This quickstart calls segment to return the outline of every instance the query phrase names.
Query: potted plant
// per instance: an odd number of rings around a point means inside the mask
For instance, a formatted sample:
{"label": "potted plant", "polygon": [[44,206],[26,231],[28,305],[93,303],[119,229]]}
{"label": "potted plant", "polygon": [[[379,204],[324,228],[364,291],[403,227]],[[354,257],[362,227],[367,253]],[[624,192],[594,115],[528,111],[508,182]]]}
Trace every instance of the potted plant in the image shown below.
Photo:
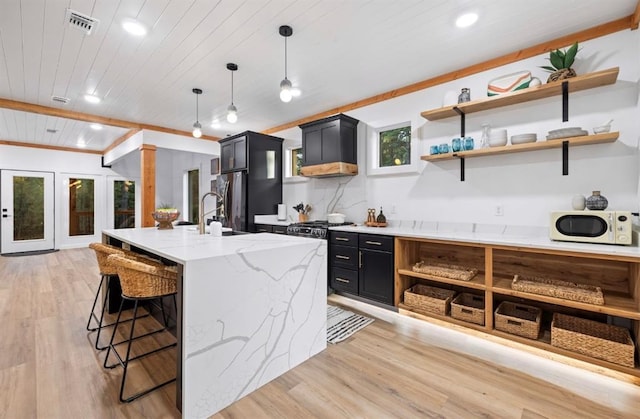
{"label": "potted plant", "polygon": [[573,64],[578,51],[578,42],[576,42],[567,49],[563,50],[558,49],[550,51],[548,59],[551,65],[549,66],[543,66],[539,67],[551,72],[548,78],[547,83],[554,81],[575,77],[577,74],[571,67]]}
{"label": "potted plant", "polygon": [[180,213],[176,208],[169,204],[163,203],[157,207],[155,212],[151,213],[155,221],[158,222],[158,229],[172,229],[173,227],[172,223],[179,217]]}

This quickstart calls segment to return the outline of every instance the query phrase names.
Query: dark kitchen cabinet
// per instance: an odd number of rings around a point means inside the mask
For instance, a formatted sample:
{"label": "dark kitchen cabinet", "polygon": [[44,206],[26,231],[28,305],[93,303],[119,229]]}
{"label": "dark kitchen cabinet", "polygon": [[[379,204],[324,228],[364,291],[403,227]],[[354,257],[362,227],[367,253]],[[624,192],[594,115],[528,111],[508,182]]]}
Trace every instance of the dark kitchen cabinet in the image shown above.
{"label": "dark kitchen cabinet", "polygon": [[302,141],[303,157],[301,173],[304,176],[328,176],[351,175],[357,174],[357,125],[359,121],[343,114],[300,125],[302,132]]}
{"label": "dark kitchen cabinet", "polygon": [[247,169],[247,140],[246,135],[241,135],[241,136],[223,140],[220,141],[221,165],[221,173],[225,173],[234,171]]}
{"label": "dark kitchen cabinet", "polygon": [[277,234],[287,234],[287,226],[280,225],[262,224],[255,224],[255,230],[257,233],[261,233],[266,232]]}
{"label": "dark kitchen cabinet", "polygon": [[394,305],[394,257],[393,248],[394,238],[390,236],[364,234],[336,231],[329,231],[329,286],[337,291],[352,294],[389,305]]}
{"label": "dark kitchen cabinet", "polygon": [[382,302],[386,304],[393,305],[394,279],[394,273],[393,238],[388,236],[373,235],[367,234],[359,234],[359,296]]}

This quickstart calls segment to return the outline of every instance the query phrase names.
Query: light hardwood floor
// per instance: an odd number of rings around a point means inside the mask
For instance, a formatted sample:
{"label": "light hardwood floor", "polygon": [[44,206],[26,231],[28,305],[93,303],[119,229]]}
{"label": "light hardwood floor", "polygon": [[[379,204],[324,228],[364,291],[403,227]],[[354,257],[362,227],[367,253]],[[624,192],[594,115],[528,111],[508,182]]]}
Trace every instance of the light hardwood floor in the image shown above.
{"label": "light hardwood floor", "polygon": [[[479,417],[512,418],[640,418],[640,388],[606,379],[591,379],[577,385],[590,387],[589,392],[571,390],[499,365],[430,344],[415,321],[386,321],[379,319],[344,342],[330,346],[320,354],[217,414],[213,418],[416,418],[433,417],[456,418]],[[85,332],[85,324],[99,278],[94,255],[90,249],[65,250],[40,256],[0,257],[0,418],[172,418],[181,416],[174,406],[175,388],[173,384],[129,404],[119,404],[118,397],[121,369],[107,370],[101,368],[104,354],[93,349],[94,333]],[[131,369],[132,391],[152,379],[159,380],[173,373],[175,352],[167,351]],[[164,342],[172,338],[160,335],[156,340]],[[462,338],[458,344],[465,347],[466,341]],[[395,315],[380,316],[389,319]]]}

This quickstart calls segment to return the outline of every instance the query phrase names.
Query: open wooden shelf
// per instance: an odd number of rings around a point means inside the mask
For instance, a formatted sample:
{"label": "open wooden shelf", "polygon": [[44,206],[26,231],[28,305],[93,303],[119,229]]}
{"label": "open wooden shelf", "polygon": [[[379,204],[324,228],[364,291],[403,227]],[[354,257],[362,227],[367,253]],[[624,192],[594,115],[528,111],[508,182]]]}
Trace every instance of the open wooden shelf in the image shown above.
{"label": "open wooden shelf", "polygon": [[479,273],[470,280],[468,281],[459,280],[415,272],[410,269],[398,269],[399,274],[413,277],[425,280],[462,286],[463,287],[471,288],[481,290],[485,290],[485,277],[483,273]]}
{"label": "open wooden shelf", "polygon": [[640,312],[635,301],[629,296],[622,296],[605,292],[604,295],[605,305],[600,305],[590,304],[537,294],[519,291],[511,289],[511,279],[494,277],[492,291],[497,294],[508,295],[521,298],[525,298],[529,300],[536,301],[593,312],[622,317],[631,319],[640,320]]}
{"label": "open wooden shelf", "polygon": [[443,316],[438,314],[420,310],[405,304],[406,303],[399,303],[398,308],[405,311],[405,313],[399,312],[402,314],[407,314],[411,313],[413,317],[420,318],[418,319],[428,320],[429,318],[433,318],[461,326],[485,332],[489,332],[486,326],[481,325],[456,319],[449,315]]}
{"label": "open wooden shelf", "polygon": [[423,161],[442,161],[466,158],[531,151],[558,148],[562,147],[565,140],[572,146],[608,143],[616,141],[619,136],[619,132],[607,133],[550,140],[529,143],[479,149],[443,154],[420,156]]}
{"label": "open wooden shelf", "polygon": [[587,74],[564,80],[557,81],[508,93],[435,109],[422,112],[421,116],[428,120],[433,121],[459,116],[459,111],[464,114],[468,114],[526,102],[555,96],[562,95],[562,82],[568,81],[569,92],[574,92],[612,84],[616,82],[619,71],[618,67]]}

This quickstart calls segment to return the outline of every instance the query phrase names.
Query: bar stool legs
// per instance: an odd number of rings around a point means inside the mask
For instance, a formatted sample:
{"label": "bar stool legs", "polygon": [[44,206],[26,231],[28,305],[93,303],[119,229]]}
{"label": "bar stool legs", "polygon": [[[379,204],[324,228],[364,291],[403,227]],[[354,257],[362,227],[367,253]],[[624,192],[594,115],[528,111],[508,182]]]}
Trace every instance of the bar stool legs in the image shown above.
{"label": "bar stool legs", "polygon": [[[93,304],[87,324],[86,331],[97,331],[96,341],[94,346],[98,350],[102,350],[107,348],[107,346],[99,346],[100,335],[103,328],[112,326],[116,323],[107,324],[103,324],[104,316],[108,299],[109,293],[109,282],[114,275],[102,274],[100,283],[96,292]],[[107,285],[99,320],[95,313],[95,309],[99,296],[101,290],[105,281]],[[97,327],[91,327],[92,318],[98,323]]]}
{"label": "bar stool legs", "polygon": [[[120,364],[123,368],[123,372],[121,382],[119,397],[120,401],[124,403],[128,403],[153,391],[159,388],[176,381],[175,377],[164,382],[125,398],[124,391],[129,363],[140,358],[177,346],[175,342],[155,349],[133,357],[131,357],[131,350],[132,342],[143,337],[158,333],[166,330],[168,326],[168,320],[164,310],[163,297],[159,297],[164,325],[162,329],[152,331],[139,336],[134,337],[134,334],[137,317],[138,305],[140,301],[146,299],[134,298],[128,298],[123,296],[114,329],[107,350],[104,362],[104,368],[113,368]],[[123,306],[125,299],[134,301],[133,317],[128,339],[115,344],[113,343],[120,321]],[[123,359],[115,347],[123,343],[127,343],[126,355]],[[112,350],[118,361],[116,364],[107,365],[108,358]],[[175,294],[172,294],[175,306],[177,305]]]}

